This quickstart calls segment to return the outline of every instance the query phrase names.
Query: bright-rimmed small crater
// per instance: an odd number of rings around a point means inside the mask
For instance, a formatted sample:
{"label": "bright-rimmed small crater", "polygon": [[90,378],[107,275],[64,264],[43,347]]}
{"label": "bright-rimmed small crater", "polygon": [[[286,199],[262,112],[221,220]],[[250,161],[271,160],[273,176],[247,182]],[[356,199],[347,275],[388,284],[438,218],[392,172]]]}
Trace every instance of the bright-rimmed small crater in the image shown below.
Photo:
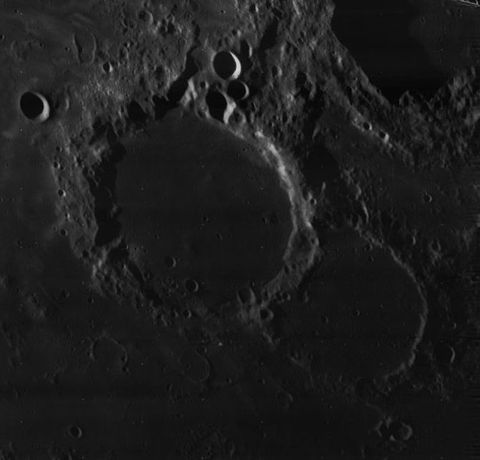
{"label": "bright-rimmed small crater", "polygon": [[213,61],[213,67],[217,75],[221,78],[226,80],[231,79],[235,79],[239,77],[241,72],[241,65],[240,61],[235,54],[229,51],[220,51],[214,56]]}
{"label": "bright-rimmed small crater", "polygon": [[50,106],[46,98],[41,94],[36,92],[26,91],[20,98],[19,105],[22,113],[26,118],[32,121],[39,122],[45,121],[49,118],[50,114]]}

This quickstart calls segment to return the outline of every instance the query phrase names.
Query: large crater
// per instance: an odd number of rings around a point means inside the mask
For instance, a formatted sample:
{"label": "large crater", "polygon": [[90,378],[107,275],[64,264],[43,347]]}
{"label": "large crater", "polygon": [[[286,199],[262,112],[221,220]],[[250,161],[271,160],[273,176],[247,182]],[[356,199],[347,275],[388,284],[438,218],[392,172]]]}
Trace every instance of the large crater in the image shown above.
{"label": "large crater", "polygon": [[414,361],[416,348],[423,335],[427,312],[425,301],[417,284],[406,268],[399,263],[386,248],[372,244],[351,229],[344,228],[326,232],[322,263],[311,274],[304,284],[304,296],[277,306],[275,319],[273,323],[279,342],[285,349],[310,356],[309,370],[314,375],[322,375],[326,372],[333,375],[341,375],[351,379],[366,378],[376,378],[398,373],[409,367]]}
{"label": "large crater", "polygon": [[126,155],[118,167],[117,197],[121,212],[120,219],[130,256],[140,270],[148,274],[158,292],[172,286],[187,295],[201,295],[202,299],[214,304],[231,299],[240,290],[248,286],[259,287],[273,279],[282,268],[293,228],[291,202],[278,171],[264,161],[259,148],[231,133],[224,127],[179,110],[171,113],[163,120],[150,126],[142,133],[125,142]]}

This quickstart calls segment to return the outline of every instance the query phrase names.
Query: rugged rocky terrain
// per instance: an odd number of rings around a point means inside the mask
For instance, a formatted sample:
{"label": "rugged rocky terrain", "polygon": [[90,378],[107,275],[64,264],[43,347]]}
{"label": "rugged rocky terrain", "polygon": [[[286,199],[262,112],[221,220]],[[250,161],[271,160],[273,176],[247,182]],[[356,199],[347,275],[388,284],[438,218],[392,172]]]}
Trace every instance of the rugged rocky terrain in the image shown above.
{"label": "rugged rocky terrain", "polygon": [[226,1],[2,1],[0,16],[2,78],[0,211],[1,351],[0,448],[4,459],[301,459],[376,458],[461,459],[474,452],[473,421],[479,369],[478,246],[478,128],[480,92],[475,43],[469,33],[480,19],[456,4],[422,1],[397,13],[404,21],[389,22],[387,7],[364,17],[349,2],[324,0]]}

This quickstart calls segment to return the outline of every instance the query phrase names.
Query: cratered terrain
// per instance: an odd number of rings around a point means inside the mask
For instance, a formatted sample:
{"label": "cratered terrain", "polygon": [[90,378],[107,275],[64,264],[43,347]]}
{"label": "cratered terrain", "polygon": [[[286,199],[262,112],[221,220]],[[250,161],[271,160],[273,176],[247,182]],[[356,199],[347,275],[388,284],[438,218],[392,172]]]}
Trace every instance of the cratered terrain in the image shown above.
{"label": "cratered terrain", "polygon": [[480,396],[479,219],[480,77],[479,73],[480,11],[474,1],[232,0],[4,0],[0,6],[1,109],[0,114],[0,365],[0,458],[5,459],[154,459],[171,460],[467,459],[479,454],[475,436],[480,424],[477,402]]}

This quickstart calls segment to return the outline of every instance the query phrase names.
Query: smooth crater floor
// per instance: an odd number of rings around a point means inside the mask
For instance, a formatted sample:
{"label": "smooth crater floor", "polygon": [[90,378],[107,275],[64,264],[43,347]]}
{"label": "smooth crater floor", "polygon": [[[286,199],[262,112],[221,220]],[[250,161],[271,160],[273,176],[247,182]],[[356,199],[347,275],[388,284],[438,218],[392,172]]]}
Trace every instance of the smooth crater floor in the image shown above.
{"label": "smooth crater floor", "polygon": [[153,274],[156,287],[160,287],[167,277],[182,286],[186,280],[195,279],[199,285],[197,295],[212,302],[222,302],[235,296],[238,290],[252,283],[257,287],[273,278],[283,266],[283,257],[292,229],[289,198],[281,186],[278,173],[264,163],[255,147],[209,121],[203,121],[194,116],[175,111],[161,122],[150,127],[145,134],[127,143],[127,155],[119,166],[117,191],[121,214],[120,218],[131,255],[142,270],[147,270]]}
{"label": "smooth crater floor", "polygon": [[[374,378],[396,371],[409,364],[414,356],[414,347],[422,333],[424,306],[416,285],[405,270],[383,249],[371,247],[352,230],[343,229],[331,233],[325,251],[323,264],[312,275],[306,287],[306,303],[294,302],[281,306],[275,321],[281,336],[290,337],[285,342],[294,348],[299,343],[307,343],[313,356],[312,372],[320,375],[325,372],[357,378]],[[288,322],[283,323],[282,316],[291,309]]]}

